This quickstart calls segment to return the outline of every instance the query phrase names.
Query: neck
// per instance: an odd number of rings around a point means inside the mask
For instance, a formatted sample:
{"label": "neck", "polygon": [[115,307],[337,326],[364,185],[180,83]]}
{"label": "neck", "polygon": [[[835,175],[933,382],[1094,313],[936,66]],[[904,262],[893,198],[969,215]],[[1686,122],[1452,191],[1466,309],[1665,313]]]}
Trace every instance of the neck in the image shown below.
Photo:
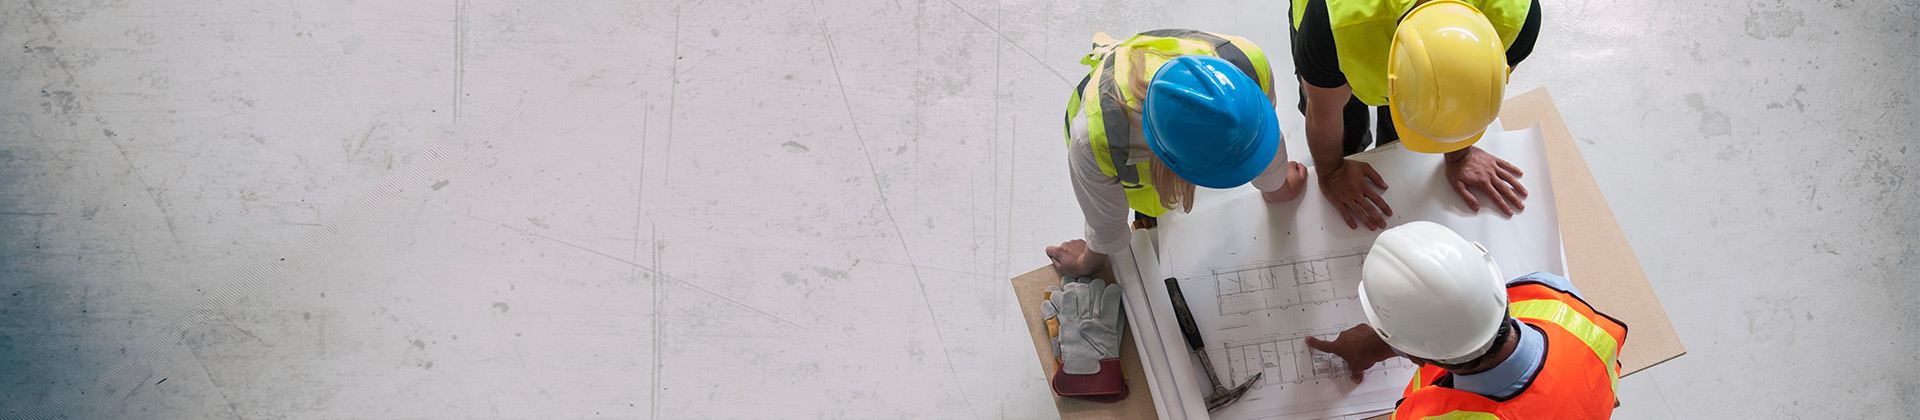
{"label": "neck", "polygon": [[1495,349],[1472,366],[1462,370],[1454,370],[1450,372],[1459,375],[1470,375],[1484,372],[1498,366],[1509,358],[1516,350],[1521,339],[1518,323],[1516,322],[1502,327],[1505,328],[1514,328],[1509,333],[1509,339],[1505,340],[1499,348]]}

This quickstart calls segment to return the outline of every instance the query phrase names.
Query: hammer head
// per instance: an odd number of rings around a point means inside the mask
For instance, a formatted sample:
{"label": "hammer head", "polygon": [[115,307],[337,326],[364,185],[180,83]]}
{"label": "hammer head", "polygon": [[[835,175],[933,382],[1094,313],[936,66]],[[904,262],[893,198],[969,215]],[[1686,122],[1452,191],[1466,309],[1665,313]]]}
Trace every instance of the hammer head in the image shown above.
{"label": "hammer head", "polygon": [[1231,389],[1228,389],[1216,386],[1211,395],[1206,398],[1207,407],[1209,411],[1214,410],[1231,403],[1238,399],[1256,383],[1261,379],[1263,372],[1254,375],[1241,384]]}

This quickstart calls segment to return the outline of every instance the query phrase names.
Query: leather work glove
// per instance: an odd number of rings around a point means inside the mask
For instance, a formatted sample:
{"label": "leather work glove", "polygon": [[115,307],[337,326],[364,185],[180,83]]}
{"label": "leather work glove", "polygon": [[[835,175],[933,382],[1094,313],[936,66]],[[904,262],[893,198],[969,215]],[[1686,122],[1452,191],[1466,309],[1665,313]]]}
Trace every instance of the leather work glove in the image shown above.
{"label": "leather work glove", "polygon": [[1047,287],[1047,299],[1041,302],[1041,311],[1051,338],[1057,367],[1051,386],[1059,395],[1103,402],[1114,402],[1125,398],[1128,392],[1119,359],[1121,340],[1124,326],[1120,290],[1105,281],[1086,277],[1063,277],[1061,285]]}

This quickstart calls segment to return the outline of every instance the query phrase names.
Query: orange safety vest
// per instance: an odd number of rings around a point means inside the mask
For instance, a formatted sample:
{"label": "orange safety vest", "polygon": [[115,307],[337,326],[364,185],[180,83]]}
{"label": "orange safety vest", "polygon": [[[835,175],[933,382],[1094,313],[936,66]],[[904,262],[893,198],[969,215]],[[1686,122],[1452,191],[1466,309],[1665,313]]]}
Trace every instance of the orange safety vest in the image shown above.
{"label": "orange safety vest", "polygon": [[1544,332],[1546,350],[1543,365],[1517,395],[1505,400],[1494,400],[1478,394],[1438,385],[1451,382],[1446,370],[1429,365],[1420,368],[1406,390],[1394,414],[1393,419],[1432,419],[1451,420],[1482,419],[1608,419],[1615,405],[1619,365],[1617,355],[1626,337],[1626,324],[1595,310],[1579,298],[1541,283],[1528,281],[1509,285],[1510,313],[1521,322]]}

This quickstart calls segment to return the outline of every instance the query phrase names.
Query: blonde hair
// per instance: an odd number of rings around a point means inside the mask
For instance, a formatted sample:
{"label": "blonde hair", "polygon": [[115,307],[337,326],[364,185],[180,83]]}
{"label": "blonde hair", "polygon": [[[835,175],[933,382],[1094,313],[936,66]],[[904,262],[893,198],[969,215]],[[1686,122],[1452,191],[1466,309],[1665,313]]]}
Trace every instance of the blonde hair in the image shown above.
{"label": "blonde hair", "polygon": [[[1149,158],[1149,177],[1160,198],[1162,208],[1180,210],[1183,214],[1192,210],[1195,186],[1172,172],[1142,141],[1129,145],[1128,152],[1134,156],[1144,152]],[[1136,69],[1146,69],[1146,59],[1148,54],[1156,55],[1165,60],[1170,60],[1182,54],[1151,48],[1139,48],[1129,46],[1125,56],[1129,61],[1129,65]],[[1145,101],[1123,101],[1131,127],[1144,129],[1142,108]],[[1133,92],[1147,92],[1155,71],[1135,71],[1131,83]]]}
{"label": "blonde hair", "polygon": [[1179,210],[1183,213],[1191,212],[1193,205],[1196,186],[1174,173],[1156,156],[1149,159],[1149,177],[1160,198],[1161,205],[1165,208]]}

